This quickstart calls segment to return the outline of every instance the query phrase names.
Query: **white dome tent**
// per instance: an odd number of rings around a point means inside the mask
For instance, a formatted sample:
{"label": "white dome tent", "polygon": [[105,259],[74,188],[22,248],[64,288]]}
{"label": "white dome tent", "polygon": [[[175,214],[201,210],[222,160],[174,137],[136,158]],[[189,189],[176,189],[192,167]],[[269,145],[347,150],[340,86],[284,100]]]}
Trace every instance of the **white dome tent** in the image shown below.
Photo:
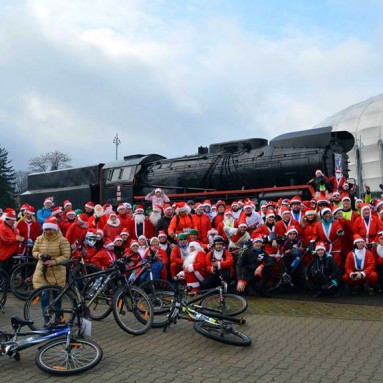
{"label": "white dome tent", "polygon": [[381,191],[378,185],[383,183],[383,137],[382,133],[383,121],[383,94],[379,94],[364,101],[353,105],[327,118],[313,127],[315,128],[327,126],[332,126],[334,131],[348,131],[353,134],[355,141],[354,149],[349,153],[350,163],[349,170],[350,168],[349,177],[355,179],[361,191],[364,184],[370,185],[371,191]]}

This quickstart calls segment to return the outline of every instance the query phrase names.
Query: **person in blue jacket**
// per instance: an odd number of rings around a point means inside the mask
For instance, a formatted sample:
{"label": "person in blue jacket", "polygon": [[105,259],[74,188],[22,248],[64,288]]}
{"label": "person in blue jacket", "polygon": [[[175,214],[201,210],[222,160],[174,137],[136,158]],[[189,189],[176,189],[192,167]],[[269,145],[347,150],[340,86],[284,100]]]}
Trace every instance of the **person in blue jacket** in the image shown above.
{"label": "person in blue jacket", "polygon": [[53,202],[51,198],[50,197],[46,197],[43,204],[43,208],[38,210],[36,216],[37,219],[41,226],[42,226],[44,222],[52,213]]}

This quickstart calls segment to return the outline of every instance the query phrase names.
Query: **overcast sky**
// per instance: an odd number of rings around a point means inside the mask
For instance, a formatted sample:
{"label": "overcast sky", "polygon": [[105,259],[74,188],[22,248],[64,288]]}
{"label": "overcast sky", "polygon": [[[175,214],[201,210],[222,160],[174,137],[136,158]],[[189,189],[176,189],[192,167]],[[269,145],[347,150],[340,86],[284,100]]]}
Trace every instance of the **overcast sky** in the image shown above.
{"label": "overcast sky", "polygon": [[219,142],[252,137],[272,138],[292,130],[308,129],[327,117],[352,104],[383,92],[383,0],[300,0],[59,0],[2,0],[0,10],[0,145],[7,150],[15,170],[26,170],[31,158],[55,149],[69,154],[75,167],[115,160],[114,136],[118,133],[121,140],[119,155],[157,153],[169,158],[196,153],[198,146]]}

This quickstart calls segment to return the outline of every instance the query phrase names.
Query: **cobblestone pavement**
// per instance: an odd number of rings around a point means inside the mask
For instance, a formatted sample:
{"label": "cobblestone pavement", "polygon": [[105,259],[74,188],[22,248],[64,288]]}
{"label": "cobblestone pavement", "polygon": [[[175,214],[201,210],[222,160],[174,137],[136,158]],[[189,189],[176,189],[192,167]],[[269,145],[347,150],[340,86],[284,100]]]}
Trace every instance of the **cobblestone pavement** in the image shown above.
{"label": "cobblestone pavement", "polygon": [[[300,301],[281,299],[262,299],[252,297],[246,314],[247,324],[241,327],[242,331],[250,336],[253,342],[251,347],[243,348],[225,345],[206,338],[196,333],[189,322],[180,322],[173,326],[165,333],[158,329],[152,329],[142,336],[134,337],[122,331],[111,316],[102,322],[93,322],[93,339],[101,345],[104,351],[104,358],[96,368],[79,376],[60,378],[47,375],[39,370],[34,363],[35,347],[23,351],[19,362],[4,357],[0,359],[0,381],[13,383],[56,382],[154,382],[159,383],[180,382],[231,382],[292,383],[296,382],[379,383],[383,382],[383,349],[382,345],[383,323],[383,307]],[[4,314],[0,313],[0,329],[9,329],[11,315],[22,315],[23,303],[10,296]]]}

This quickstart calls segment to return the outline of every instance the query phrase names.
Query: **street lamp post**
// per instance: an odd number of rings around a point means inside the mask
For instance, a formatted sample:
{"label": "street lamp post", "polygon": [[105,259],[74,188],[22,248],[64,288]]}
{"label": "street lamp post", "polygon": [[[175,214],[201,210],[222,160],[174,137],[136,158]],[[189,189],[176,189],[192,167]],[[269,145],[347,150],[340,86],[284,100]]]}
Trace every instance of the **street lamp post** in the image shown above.
{"label": "street lamp post", "polygon": [[118,147],[121,142],[121,141],[118,136],[118,133],[116,133],[116,135],[113,140],[113,142],[116,147],[116,161],[118,158]]}

